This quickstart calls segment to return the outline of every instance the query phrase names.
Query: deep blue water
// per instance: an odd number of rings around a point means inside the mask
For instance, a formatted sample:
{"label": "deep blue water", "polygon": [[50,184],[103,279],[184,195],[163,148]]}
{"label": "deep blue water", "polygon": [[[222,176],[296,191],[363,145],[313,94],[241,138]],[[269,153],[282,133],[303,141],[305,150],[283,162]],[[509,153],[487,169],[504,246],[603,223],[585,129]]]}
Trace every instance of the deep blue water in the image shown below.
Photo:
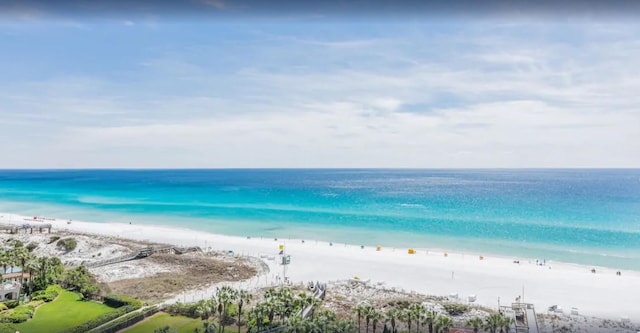
{"label": "deep blue water", "polygon": [[374,169],[362,170],[231,169],[225,170],[0,170],[0,211],[101,222],[111,221],[176,225],[232,235],[303,238],[371,245],[431,247],[599,265],[640,270],[640,170],[582,170],[390,170]]}

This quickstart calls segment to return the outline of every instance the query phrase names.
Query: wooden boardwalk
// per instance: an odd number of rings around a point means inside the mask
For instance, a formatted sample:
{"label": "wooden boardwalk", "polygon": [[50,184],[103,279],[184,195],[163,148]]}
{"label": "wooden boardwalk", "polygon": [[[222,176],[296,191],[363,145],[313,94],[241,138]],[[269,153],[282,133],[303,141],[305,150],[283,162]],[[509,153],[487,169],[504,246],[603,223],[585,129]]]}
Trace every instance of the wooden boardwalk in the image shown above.
{"label": "wooden boardwalk", "polygon": [[52,225],[49,223],[25,223],[21,225],[17,224],[0,224],[0,231],[8,232],[12,234],[15,234],[22,230],[26,233],[28,229],[32,234],[34,229],[39,230],[37,231],[41,232],[46,229],[50,234]]}
{"label": "wooden boardwalk", "polygon": [[170,246],[163,247],[146,247],[137,249],[129,254],[109,259],[102,260],[94,262],[88,263],[85,265],[88,267],[94,268],[133,260],[145,258],[150,256],[156,253],[161,253],[182,254],[192,252],[199,252],[201,251],[200,247],[191,247],[185,248]]}

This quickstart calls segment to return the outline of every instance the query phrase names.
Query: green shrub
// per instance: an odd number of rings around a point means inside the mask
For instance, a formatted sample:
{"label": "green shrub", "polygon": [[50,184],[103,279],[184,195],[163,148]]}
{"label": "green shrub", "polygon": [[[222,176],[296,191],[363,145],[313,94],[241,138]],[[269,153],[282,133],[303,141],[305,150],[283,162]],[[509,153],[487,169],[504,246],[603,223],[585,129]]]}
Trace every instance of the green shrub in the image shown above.
{"label": "green shrub", "polygon": [[48,245],[49,244],[51,244],[59,240],[61,238],[58,236],[51,236],[49,239]]}
{"label": "green shrub", "polygon": [[14,333],[18,331],[18,330],[14,325],[6,323],[0,323],[0,333]]}
{"label": "green shrub", "polygon": [[3,302],[3,304],[9,309],[11,309],[17,307],[19,304],[20,303],[16,300],[8,300]]}
{"label": "green shrub", "polygon": [[59,294],[55,291],[41,291],[34,293],[32,297],[32,301],[39,301],[50,302],[54,300],[58,295]]}
{"label": "green shrub", "polygon": [[57,243],[57,247],[59,247],[63,248],[68,252],[74,250],[77,246],[77,242],[75,239],[71,238],[66,238],[68,239],[60,239]]}
{"label": "green shrub", "polygon": [[54,300],[59,294],[62,288],[60,286],[56,285],[49,285],[46,290],[40,290],[33,293],[32,293],[31,297],[32,301],[39,301],[41,300],[45,302],[50,302]]}
{"label": "green shrub", "polygon": [[0,311],[3,311],[8,309],[8,308],[4,303],[0,303]]}
{"label": "green shrub", "polygon": [[455,316],[460,315],[468,311],[469,310],[468,306],[464,304],[452,303],[446,303],[442,305],[449,315]]}
{"label": "green shrub", "polygon": [[31,252],[37,248],[38,246],[38,244],[34,242],[29,243],[26,247],[26,249],[30,252]]}
{"label": "green shrub", "polygon": [[95,279],[84,265],[77,266],[78,267],[65,271],[60,282],[65,289],[72,291],[80,292],[84,299],[91,299],[101,291]]}
{"label": "green shrub", "polygon": [[7,311],[0,319],[0,321],[7,323],[19,323],[24,322],[32,317],[35,309],[33,305],[22,305]]}
{"label": "green shrub", "polygon": [[41,305],[45,303],[45,301],[43,300],[33,300],[26,304],[35,308],[36,308]]}
{"label": "green shrub", "polygon": [[188,317],[193,318],[199,318],[195,310],[199,303],[200,302],[189,304],[185,304],[178,302],[168,306],[165,310],[168,313],[175,315],[179,315]]}
{"label": "green shrub", "polygon": [[142,305],[142,302],[140,300],[124,295],[119,295],[114,294],[110,295],[104,296],[103,303],[111,307],[117,308],[128,305],[132,305],[139,309]]}

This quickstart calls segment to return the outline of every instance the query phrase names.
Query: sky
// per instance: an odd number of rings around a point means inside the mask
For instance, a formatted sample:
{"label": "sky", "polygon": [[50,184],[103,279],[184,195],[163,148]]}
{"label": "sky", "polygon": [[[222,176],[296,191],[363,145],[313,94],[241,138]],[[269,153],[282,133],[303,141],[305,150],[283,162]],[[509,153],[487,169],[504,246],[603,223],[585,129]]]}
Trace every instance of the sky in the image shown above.
{"label": "sky", "polygon": [[640,24],[616,11],[597,16],[597,10],[536,16],[520,10],[436,11],[429,15],[420,10],[376,7],[367,14],[332,8],[307,8],[273,11],[263,8],[252,12],[240,3],[207,0],[187,6],[153,11],[77,7],[39,3],[0,3],[0,104],[0,168],[323,168],[327,167],[434,168],[493,168],[590,167],[640,168],[640,28]]}

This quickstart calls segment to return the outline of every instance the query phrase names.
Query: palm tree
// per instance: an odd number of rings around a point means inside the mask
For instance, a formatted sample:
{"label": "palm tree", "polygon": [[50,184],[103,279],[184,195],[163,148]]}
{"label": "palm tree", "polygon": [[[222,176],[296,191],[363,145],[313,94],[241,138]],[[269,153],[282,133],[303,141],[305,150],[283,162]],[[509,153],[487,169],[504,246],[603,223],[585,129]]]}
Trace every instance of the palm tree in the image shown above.
{"label": "palm tree", "polygon": [[503,315],[500,324],[500,331],[502,332],[509,333],[511,326],[515,321],[514,320],[514,319]]}
{"label": "palm tree", "polygon": [[483,325],[483,320],[480,318],[478,316],[467,321],[466,324],[467,325],[473,328],[474,332],[477,333],[479,332],[479,330]]}
{"label": "palm tree", "polygon": [[228,306],[236,299],[237,291],[229,286],[224,286],[220,288],[216,288],[216,292],[218,307],[218,312],[220,317],[219,328],[220,333],[224,332],[224,328],[226,323],[227,314],[228,310]]}
{"label": "palm tree", "polygon": [[21,280],[20,282],[22,286],[24,283],[24,272],[26,264],[26,263],[32,256],[25,247],[15,247],[15,248],[11,250],[11,254],[15,259],[17,264],[19,264],[21,269]]}
{"label": "palm tree", "polygon": [[361,332],[361,319],[364,315],[366,309],[366,305],[364,304],[359,304],[354,310],[357,316],[358,326],[358,332]]}
{"label": "palm tree", "polygon": [[[341,320],[343,321],[338,321],[335,326],[335,332],[348,333],[355,333],[357,328],[355,326],[353,322],[349,320]],[[359,329],[357,332],[360,333]]]}
{"label": "palm tree", "polygon": [[448,332],[449,330],[453,325],[453,320],[447,316],[438,316],[436,320],[436,324],[437,330],[436,328],[436,333],[441,333]]}
{"label": "palm tree", "polygon": [[240,333],[242,309],[245,304],[249,304],[252,298],[252,294],[251,294],[245,290],[239,290],[237,294],[238,319],[238,333]]}
{"label": "palm tree", "polygon": [[426,308],[421,304],[415,303],[409,306],[409,311],[411,312],[411,316],[416,320],[416,332],[418,332],[420,325],[420,320],[425,312],[426,312]]}
{"label": "palm tree", "polygon": [[496,333],[501,325],[502,317],[502,315],[498,313],[492,313],[492,314],[488,316],[485,320],[483,327],[483,329],[489,332],[490,333]]}
{"label": "palm tree", "polygon": [[396,333],[396,319],[398,318],[399,314],[399,310],[396,308],[392,308],[388,311],[387,311],[386,315],[390,322],[392,329],[392,333]]}
{"label": "palm tree", "polygon": [[412,323],[414,318],[414,315],[410,308],[406,308],[402,310],[401,315],[403,320],[407,322],[408,330],[408,332],[411,332]]}
{"label": "palm tree", "polygon": [[217,307],[217,303],[215,299],[216,298],[212,298],[207,300],[203,300],[199,302],[195,309],[195,314],[201,318],[202,320],[207,319],[212,316],[215,312]]}
{"label": "palm tree", "polygon": [[373,329],[373,333],[377,332],[376,331],[377,325],[382,318],[383,320],[383,314],[380,312],[374,309],[373,309],[371,313],[369,314],[370,318],[372,321]]}
{"label": "palm tree", "polygon": [[434,324],[438,315],[436,311],[431,310],[426,312],[424,318],[424,324],[426,324],[428,325],[429,333],[433,333]]}
{"label": "palm tree", "polygon": [[203,333],[214,333],[216,328],[216,324],[212,321],[205,320],[204,322],[203,320],[203,329],[204,329]]}
{"label": "palm tree", "polygon": [[365,332],[368,333],[369,325],[370,322],[376,310],[370,305],[365,305],[364,314],[366,326],[366,328]]}
{"label": "palm tree", "polygon": [[7,251],[1,250],[0,251],[0,266],[4,267],[3,268],[3,274],[6,274],[7,272],[7,268],[11,260]]}
{"label": "palm tree", "polygon": [[[328,309],[324,309],[319,312],[314,322],[321,333],[327,333],[329,329],[336,321],[336,313]],[[334,330],[330,330],[331,332]]]}
{"label": "palm tree", "polygon": [[268,315],[268,311],[266,303],[260,303],[257,305],[249,312],[250,316],[254,318],[257,331],[261,330],[264,323],[264,318]]}
{"label": "palm tree", "polygon": [[303,318],[299,316],[293,316],[288,319],[288,323],[287,326],[286,331],[292,333],[305,333],[308,331],[309,325],[307,321]]}
{"label": "palm tree", "polygon": [[28,272],[29,276],[28,292],[30,295],[33,291],[33,287],[34,273],[35,272],[39,269],[38,257],[37,259],[35,256],[31,256],[25,264],[25,270]]}

